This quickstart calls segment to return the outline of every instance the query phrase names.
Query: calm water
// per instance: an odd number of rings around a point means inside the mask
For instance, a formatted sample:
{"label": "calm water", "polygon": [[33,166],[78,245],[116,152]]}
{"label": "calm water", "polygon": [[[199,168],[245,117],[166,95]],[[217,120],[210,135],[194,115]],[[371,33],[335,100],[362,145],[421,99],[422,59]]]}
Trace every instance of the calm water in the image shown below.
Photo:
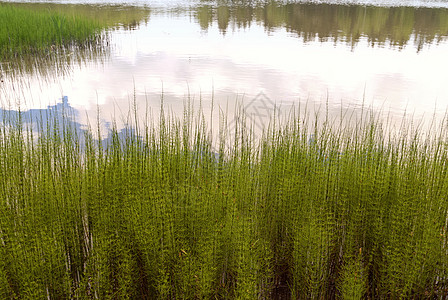
{"label": "calm water", "polygon": [[405,110],[416,118],[432,119],[434,112],[441,117],[448,107],[448,1],[344,1],[337,4],[302,2],[252,2],[238,1],[233,4],[211,1],[109,1],[110,7],[101,1],[65,1],[79,5],[60,4],[56,2],[24,5],[57,9],[69,9],[106,18],[114,28],[110,33],[110,45],[104,49],[79,51],[52,58],[28,58],[18,62],[2,62],[1,100],[3,104],[21,102],[21,106],[31,109],[45,108],[56,103],[63,96],[67,96],[71,106],[79,111],[79,122],[86,125],[88,116],[95,116],[98,108],[106,126],[114,117],[121,126],[134,98],[143,118],[148,107],[156,114],[163,94],[164,103],[174,112],[181,114],[184,102],[189,99],[209,112],[212,100],[215,106],[232,113],[237,103],[246,108],[257,126],[262,126],[275,105],[286,111],[293,106],[303,105],[327,107],[333,113],[356,110],[362,105],[387,112],[394,116],[401,116]]}

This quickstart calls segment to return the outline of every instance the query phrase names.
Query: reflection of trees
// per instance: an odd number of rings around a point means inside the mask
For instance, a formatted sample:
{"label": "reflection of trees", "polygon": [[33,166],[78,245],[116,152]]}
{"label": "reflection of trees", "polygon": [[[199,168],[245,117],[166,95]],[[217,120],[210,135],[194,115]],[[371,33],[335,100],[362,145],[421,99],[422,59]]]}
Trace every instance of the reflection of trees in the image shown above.
{"label": "reflection of trees", "polygon": [[218,6],[217,11],[217,20],[219,29],[224,32],[227,28],[229,24],[230,16],[230,11],[229,7],[225,6]]}
{"label": "reflection of trees", "polygon": [[448,9],[431,8],[395,7],[390,8],[367,6],[300,3],[290,3],[286,4],[275,2],[269,2],[255,5],[251,5],[238,2],[230,5],[219,4],[218,9],[211,5],[205,4],[196,8],[196,16],[203,29],[207,29],[213,21],[217,21],[219,29],[224,33],[230,26],[239,28],[248,26],[253,22],[262,23],[268,32],[283,27],[307,41],[318,39],[322,41],[332,40],[337,41],[343,41],[355,45],[364,35],[372,45],[379,45],[387,43],[401,47],[412,40],[419,49],[426,43],[444,39],[448,34]]}

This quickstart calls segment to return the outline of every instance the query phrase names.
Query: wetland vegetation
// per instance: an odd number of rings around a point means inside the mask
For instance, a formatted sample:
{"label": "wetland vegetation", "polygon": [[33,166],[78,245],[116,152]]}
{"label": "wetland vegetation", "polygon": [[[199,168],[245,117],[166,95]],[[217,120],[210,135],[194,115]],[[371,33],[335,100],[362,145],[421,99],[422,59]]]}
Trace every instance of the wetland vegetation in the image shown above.
{"label": "wetland vegetation", "polygon": [[[287,120],[273,119],[263,133],[256,132],[258,123],[242,110],[231,123],[232,115],[220,114],[221,118],[216,124],[201,110],[188,103],[182,116],[166,112],[163,103],[156,117],[143,107],[138,107],[135,89],[133,107],[123,119],[124,130],[112,122],[112,132],[103,133],[100,115],[95,125],[80,124],[64,96],[63,102],[43,109],[22,110],[11,106],[0,109],[0,299],[388,299],[442,299],[448,296],[448,117],[425,128],[409,119],[398,125],[380,119],[378,111],[361,108],[360,114],[341,111],[340,117],[329,116],[329,111],[292,110]],[[269,2],[247,6],[244,1],[226,5],[210,5],[210,1],[202,1],[188,12],[198,24],[198,30],[206,31],[217,23],[219,37],[228,33],[229,28],[247,28],[252,23],[262,23],[268,33],[282,27],[308,42],[317,38],[355,45],[365,36],[372,45],[392,44],[400,48],[414,40],[418,52],[423,45],[441,42],[448,36],[447,10],[405,7],[385,7]],[[2,72],[14,74],[1,86],[15,82],[14,72],[59,75],[53,72],[73,63],[106,58],[107,30],[135,30],[155,12],[145,7],[135,7],[53,4],[34,3],[12,4],[0,3],[0,59]],[[1,105],[21,103],[19,99],[6,96]],[[148,53],[141,50],[140,58],[155,51],[150,44],[142,42]],[[252,103],[260,114],[267,99]],[[170,39],[170,32],[162,32],[159,42]],[[170,13],[184,14],[181,8],[175,7]],[[141,61],[130,59],[133,69]],[[163,68],[169,69],[169,63],[162,61]],[[186,71],[176,65],[176,73]]]}
{"label": "wetland vegetation", "polygon": [[135,29],[141,24],[148,22],[151,13],[151,9],[147,7],[126,5],[125,4],[105,5],[97,5],[84,3],[78,4],[34,2],[27,2],[25,3],[13,3],[14,7],[35,11],[51,11],[63,15],[73,15],[95,20],[104,27],[116,29],[122,28],[131,29]]}
{"label": "wetland vegetation", "polygon": [[0,67],[3,77],[10,77],[14,82],[23,74],[36,74],[47,80],[51,78],[67,74],[72,67],[88,62],[96,61],[100,63],[106,61],[109,55],[110,45],[108,32],[122,28],[131,30],[136,28],[140,23],[148,21],[150,10],[146,8],[119,5],[111,6],[98,6],[86,4],[73,5],[69,4],[47,3],[8,3],[0,2]]}
{"label": "wetland vegetation", "polygon": [[[187,109],[182,120],[164,113],[157,120],[128,117],[128,128],[120,132],[114,130],[106,144],[95,140],[91,130],[81,133],[71,125],[69,113],[54,111],[36,123],[43,124],[36,133],[22,114],[4,112],[0,135],[0,294],[1,298],[65,299],[72,298],[197,299],[248,299],[286,297],[305,299],[328,298],[356,299],[365,298],[441,298],[448,292],[447,212],[448,208],[448,134],[446,124],[433,124],[433,134],[426,136],[410,123],[403,122],[398,135],[388,134],[387,126],[368,113],[348,126],[338,126],[339,120],[317,122],[305,114],[298,113],[283,125],[274,125],[257,141],[245,125],[243,116],[233,132],[228,132],[225,120],[221,121],[220,135],[214,141],[203,117]],[[232,146],[227,143],[230,136],[235,137]]]}
{"label": "wetland vegetation", "polygon": [[77,15],[69,15],[48,11],[30,10],[7,4],[0,4],[0,56],[2,60],[27,54],[42,55],[52,51],[57,51],[68,47],[77,46],[86,46],[101,42],[101,32],[103,28],[96,20]]}

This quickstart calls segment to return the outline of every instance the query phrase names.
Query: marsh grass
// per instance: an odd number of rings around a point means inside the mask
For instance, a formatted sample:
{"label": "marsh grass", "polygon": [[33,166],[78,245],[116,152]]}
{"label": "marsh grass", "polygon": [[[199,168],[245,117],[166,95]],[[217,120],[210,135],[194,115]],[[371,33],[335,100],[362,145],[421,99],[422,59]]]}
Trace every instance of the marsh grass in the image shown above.
{"label": "marsh grass", "polygon": [[[187,109],[182,119],[177,119],[163,111],[157,121],[131,119],[124,131],[113,130],[107,144],[95,139],[92,130],[85,131],[82,136],[64,119],[49,116],[49,121],[35,120],[42,126],[36,133],[22,114],[4,114],[0,134],[0,298],[65,299],[69,298],[194,299],[248,299],[282,297],[306,299],[336,298],[347,299],[372,298],[441,298],[447,294],[448,280],[447,224],[448,200],[447,154],[448,149],[446,123],[434,128],[433,134],[427,136],[405,124],[396,135],[385,134],[384,125],[374,117],[356,121],[354,125],[334,127],[331,122],[293,117],[285,124],[272,124],[260,139],[256,139],[242,117],[232,133],[227,132],[224,120],[216,144],[212,139],[203,116]],[[227,148],[229,135],[235,137],[232,146]],[[213,144],[222,145],[213,151]]]}
{"label": "marsh grass", "polygon": [[[73,67],[96,63],[101,64],[108,60],[111,48],[109,41],[110,32],[116,29],[124,29],[131,30],[137,28],[141,23],[148,22],[151,12],[149,8],[123,5],[102,5],[47,3],[28,2],[24,3],[9,3],[1,2],[0,7],[0,82],[12,80],[3,86],[11,86],[21,80],[26,75],[38,75],[41,81],[47,81],[71,73]],[[24,79],[25,85],[29,79]]]}
{"label": "marsh grass", "polygon": [[65,51],[73,47],[91,47],[103,42],[104,35],[101,33],[105,26],[93,19],[81,15],[69,14],[65,14],[61,12],[54,12],[50,10],[33,10],[24,8],[10,4],[0,3],[0,59],[5,60],[24,55],[46,55],[52,52],[58,52]]}

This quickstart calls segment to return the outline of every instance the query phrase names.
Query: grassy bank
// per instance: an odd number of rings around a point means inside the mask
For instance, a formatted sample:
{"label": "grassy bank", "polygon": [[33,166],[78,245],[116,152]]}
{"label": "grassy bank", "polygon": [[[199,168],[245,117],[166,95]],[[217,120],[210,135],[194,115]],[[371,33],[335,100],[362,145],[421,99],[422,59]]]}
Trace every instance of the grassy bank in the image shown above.
{"label": "grassy bank", "polygon": [[187,111],[181,121],[164,114],[153,127],[150,122],[138,124],[139,129],[113,133],[107,146],[94,140],[91,132],[86,132],[82,138],[68,125],[47,123],[40,133],[31,131],[18,114],[4,114],[0,140],[0,298],[51,299],[86,298],[113,299],[246,299],[269,298],[280,295],[303,299],[418,298],[440,298],[448,292],[447,216],[448,206],[447,126],[442,126],[430,137],[423,136],[409,126],[403,126],[393,138],[383,132],[381,124],[372,120],[338,130],[324,122],[315,130],[302,119],[291,119],[288,124],[272,129],[257,144],[243,126],[236,126],[236,144],[225,149],[230,134],[223,125],[217,143],[220,147],[214,151],[204,121]]}
{"label": "grassy bank", "polygon": [[66,14],[49,10],[32,10],[19,7],[9,4],[0,3],[0,59],[30,54],[37,54],[42,55],[54,51],[73,46],[91,46],[101,41],[101,31],[103,27],[100,23],[93,19],[85,17],[80,15]]}

